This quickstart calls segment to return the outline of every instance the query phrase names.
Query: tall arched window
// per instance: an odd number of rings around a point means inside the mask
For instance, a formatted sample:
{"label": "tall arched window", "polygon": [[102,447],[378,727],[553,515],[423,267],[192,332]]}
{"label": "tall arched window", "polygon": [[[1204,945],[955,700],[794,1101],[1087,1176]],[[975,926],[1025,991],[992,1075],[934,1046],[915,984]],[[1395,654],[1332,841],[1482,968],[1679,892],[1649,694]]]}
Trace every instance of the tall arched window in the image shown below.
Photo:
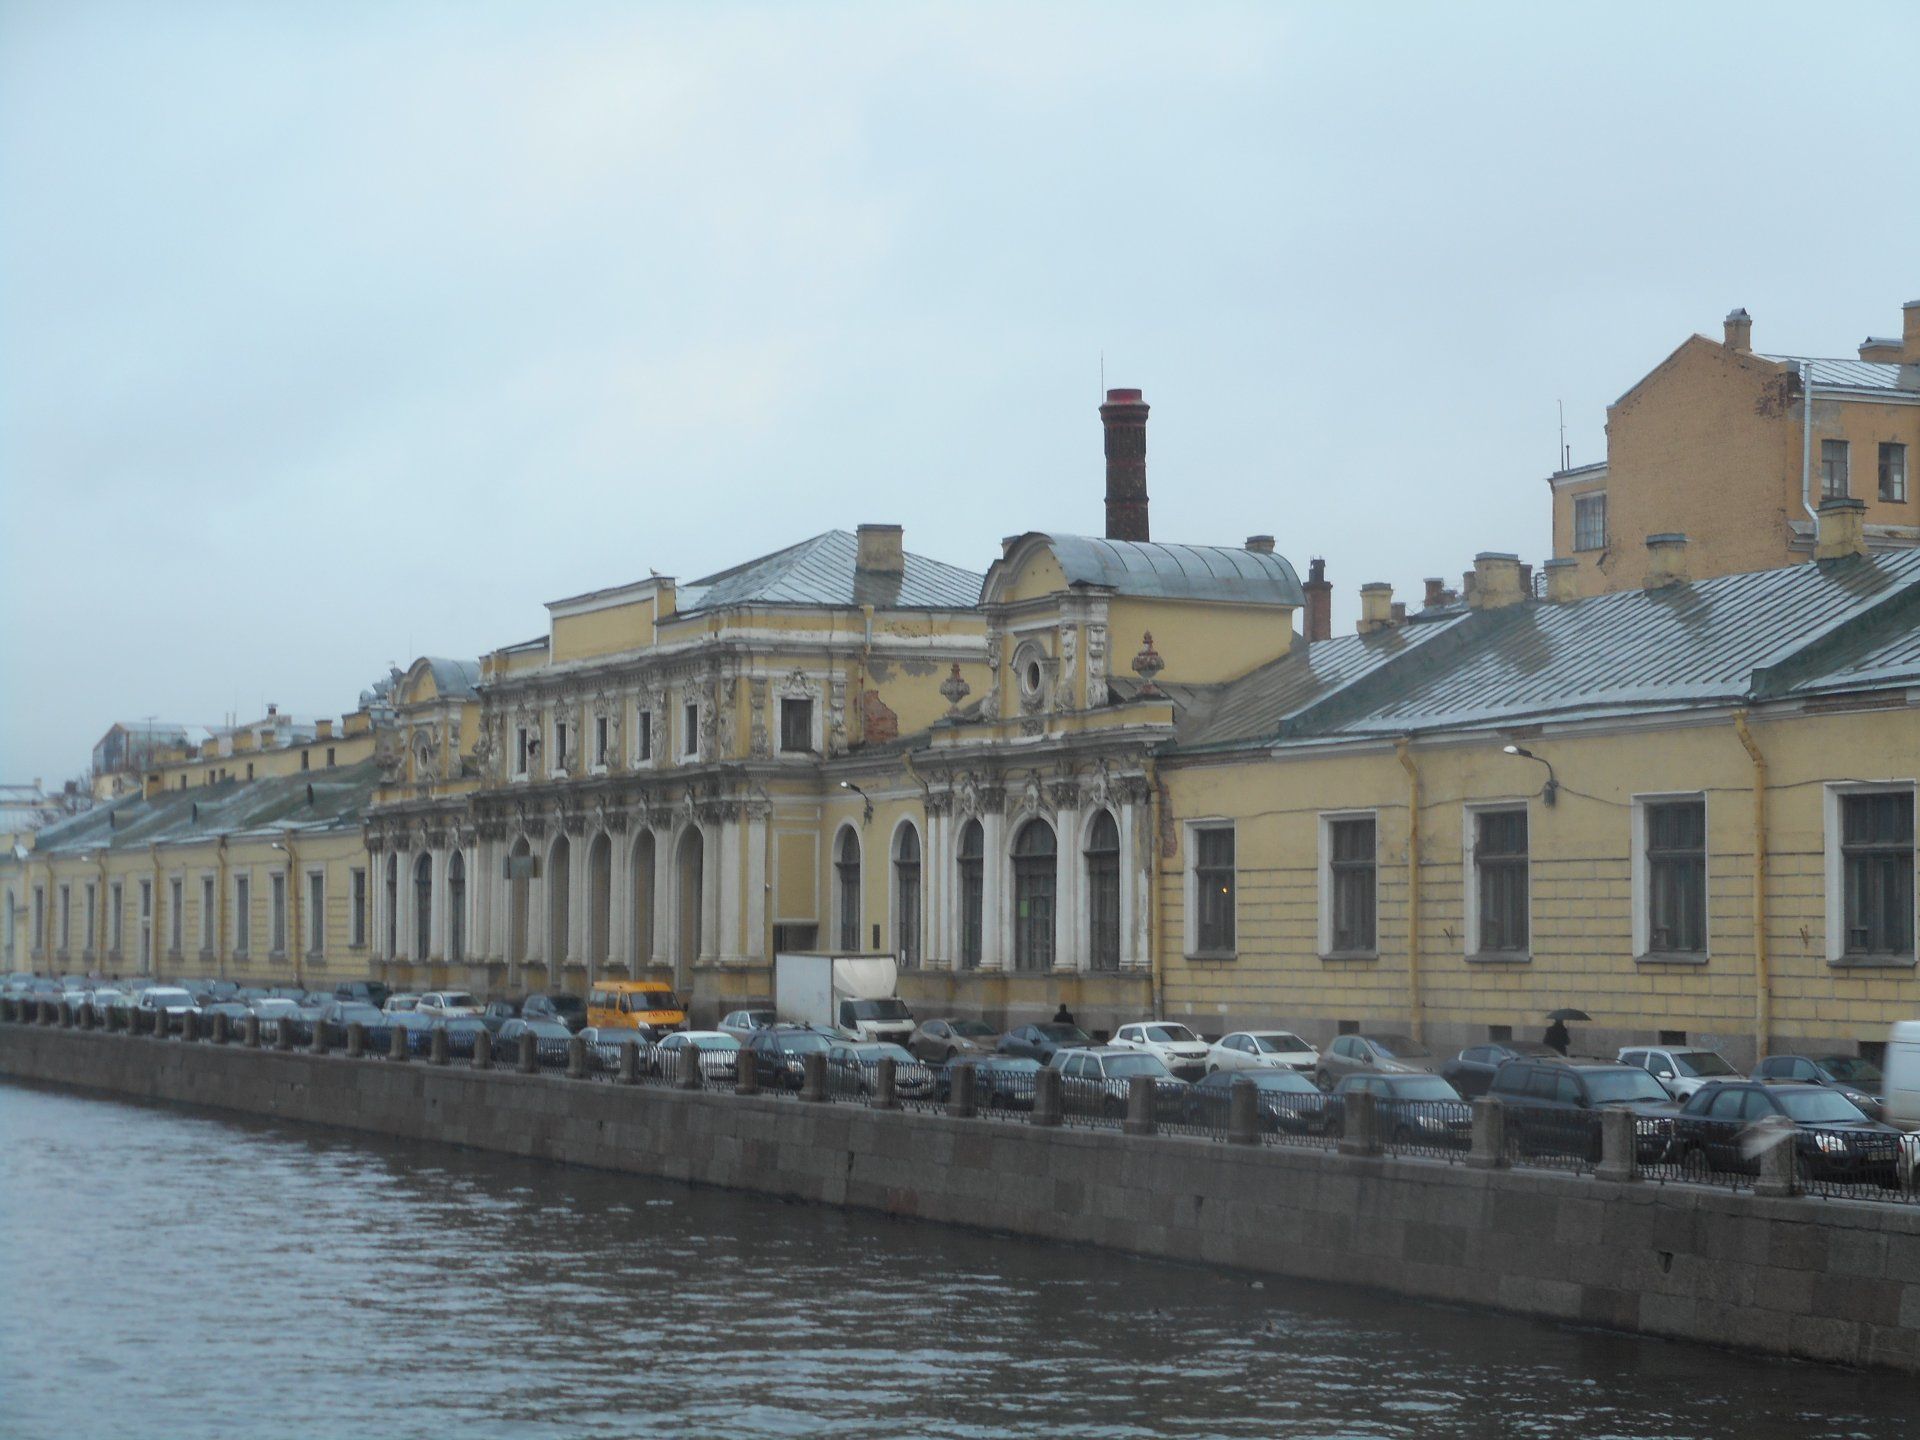
{"label": "tall arched window", "polygon": [[836,854],[837,899],[838,905],[838,947],[844,951],[857,951],[861,950],[861,859],[858,837],[850,825],[841,831]]}
{"label": "tall arched window", "polygon": [[571,844],[564,834],[557,837],[550,851],[547,880],[547,946],[546,961],[551,981],[557,982],[560,968],[568,956],[570,939]]}
{"label": "tall arched window", "polygon": [[984,840],[982,826],[978,820],[970,820],[962,827],[958,852],[960,903],[960,960],[963,968],[976,969],[982,961],[984,918]]}
{"label": "tall arched window", "polygon": [[422,854],[416,860],[413,873],[415,914],[414,961],[425,961],[430,958],[431,948],[432,869],[430,854]]}
{"label": "tall arched window", "polygon": [[1118,970],[1120,961],[1120,897],[1119,838],[1117,826],[1111,814],[1103,809],[1095,818],[1089,832],[1085,853],[1089,926],[1090,968],[1101,971]]}
{"label": "tall arched window", "polygon": [[529,946],[529,920],[531,904],[533,860],[529,841],[523,836],[516,839],[510,851],[508,900],[509,906],[508,952],[507,957],[510,964],[517,966],[527,959]]}
{"label": "tall arched window", "polygon": [[397,856],[390,854],[387,861],[385,881],[385,936],[384,957],[389,960],[397,958],[399,882]]}
{"label": "tall arched window", "polygon": [[902,826],[898,833],[894,861],[894,895],[896,944],[901,964],[906,967],[918,967],[921,957],[921,848],[917,832],[910,824]]}
{"label": "tall arched window", "polygon": [[587,961],[593,976],[611,960],[612,846],[610,836],[601,831],[589,844],[586,881],[588,889]]}
{"label": "tall arched window", "polygon": [[1021,971],[1047,971],[1054,962],[1054,922],[1057,876],[1057,844],[1053,829],[1045,820],[1031,819],[1018,833],[1014,849],[1014,969]]}
{"label": "tall arched window", "polygon": [[656,844],[652,831],[642,831],[634,841],[631,858],[631,894],[632,898],[631,955],[636,975],[639,966],[649,963],[654,957],[654,925]]}
{"label": "tall arched window", "polygon": [[465,961],[464,944],[466,894],[465,883],[465,865],[463,852],[455,849],[449,857],[447,884],[447,930],[446,959],[449,964],[459,964]]}

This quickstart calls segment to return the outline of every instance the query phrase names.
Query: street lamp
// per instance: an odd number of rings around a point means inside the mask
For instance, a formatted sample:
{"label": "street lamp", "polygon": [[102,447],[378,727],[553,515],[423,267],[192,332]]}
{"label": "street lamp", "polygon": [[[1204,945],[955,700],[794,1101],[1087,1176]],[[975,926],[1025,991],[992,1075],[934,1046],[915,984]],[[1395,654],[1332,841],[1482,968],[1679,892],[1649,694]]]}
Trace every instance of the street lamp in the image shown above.
{"label": "street lamp", "polygon": [[839,783],[841,788],[859,795],[863,802],[863,825],[871,822],[873,815],[874,807],[870,798],[860,786],[848,780],[843,780]]}
{"label": "street lamp", "polygon": [[1531,760],[1546,766],[1548,777],[1541,792],[1544,802],[1551,808],[1557,801],[1558,782],[1553,767],[1549,761],[1516,744],[1508,744],[1503,747],[1503,753]]}

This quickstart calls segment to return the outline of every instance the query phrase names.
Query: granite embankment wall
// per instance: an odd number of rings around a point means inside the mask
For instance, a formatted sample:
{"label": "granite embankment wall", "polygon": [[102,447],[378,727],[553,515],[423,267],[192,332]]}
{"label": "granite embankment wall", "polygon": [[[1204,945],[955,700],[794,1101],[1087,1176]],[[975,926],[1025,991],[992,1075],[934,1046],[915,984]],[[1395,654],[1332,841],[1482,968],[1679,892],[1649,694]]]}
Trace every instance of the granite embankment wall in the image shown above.
{"label": "granite embankment wall", "polygon": [[144,1039],[78,1030],[0,1024],[0,1075],[476,1148],[1261,1272],[1336,1282],[1558,1320],[1920,1373],[1920,1207],[1756,1195],[1526,1170],[1478,1170],[1446,1163],[1028,1126],[1018,1123],[511,1073]]}

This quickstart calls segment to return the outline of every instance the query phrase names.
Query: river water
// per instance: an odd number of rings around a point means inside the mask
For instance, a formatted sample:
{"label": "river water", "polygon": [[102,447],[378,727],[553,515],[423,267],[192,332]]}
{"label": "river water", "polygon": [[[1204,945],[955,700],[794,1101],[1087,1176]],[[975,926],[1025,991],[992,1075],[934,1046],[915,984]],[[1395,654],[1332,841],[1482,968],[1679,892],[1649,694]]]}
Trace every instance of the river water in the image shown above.
{"label": "river water", "polygon": [[1889,1437],[1919,1433],[1920,1384],[1269,1280],[657,1182],[180,1109],[143,1106],[0,1082],[0,1435],[35,1439],[404,1436],[1283,1437]]}

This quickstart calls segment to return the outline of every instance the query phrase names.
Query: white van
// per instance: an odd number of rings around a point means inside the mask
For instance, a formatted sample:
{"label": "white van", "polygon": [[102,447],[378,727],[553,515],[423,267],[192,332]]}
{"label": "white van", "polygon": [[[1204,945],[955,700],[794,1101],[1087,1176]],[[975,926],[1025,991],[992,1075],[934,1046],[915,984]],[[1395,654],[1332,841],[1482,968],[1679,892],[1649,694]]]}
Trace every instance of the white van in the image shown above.
{"label": "white van", "polygon": [[1909,1132],[1920,1128],[1920,1021],[1899,1021],[1891,1025],[1883,1067],[1883,1117],[1886,1122]]}

